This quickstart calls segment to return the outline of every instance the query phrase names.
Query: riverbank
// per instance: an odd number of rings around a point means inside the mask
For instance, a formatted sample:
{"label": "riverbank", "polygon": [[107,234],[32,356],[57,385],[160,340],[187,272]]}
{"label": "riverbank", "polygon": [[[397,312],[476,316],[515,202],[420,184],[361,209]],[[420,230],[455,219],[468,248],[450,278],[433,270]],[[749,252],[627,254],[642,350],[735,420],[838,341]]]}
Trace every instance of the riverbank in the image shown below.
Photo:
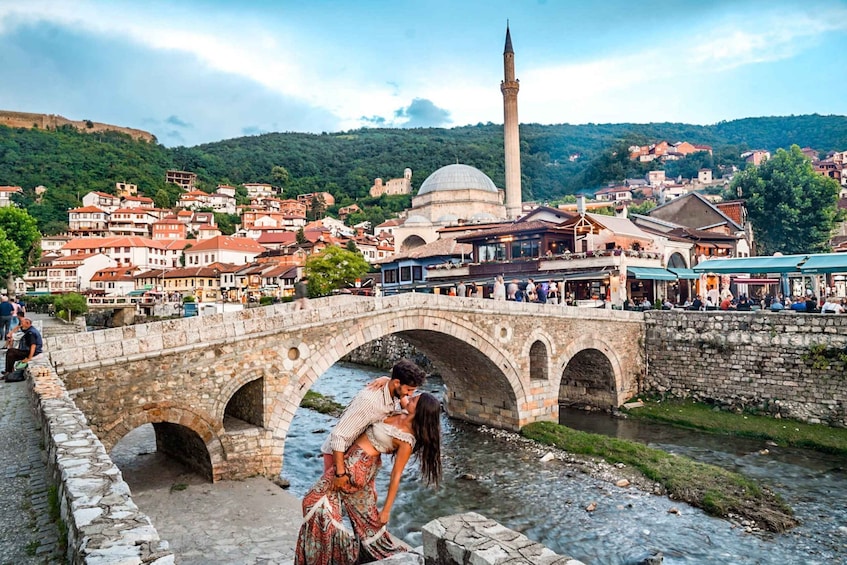
{"label": "riverbank", "polygon": [[713,516],[755,524],[758,529],[774,532],[784,532],[797,524],[792,511],[779,496],[768,488],[747,477],[716,466],[702,463],[643,445],[639,443],[575,430],[550,422],[538,422],[525,427],[520,431],[524,437],[559,449],[571,454],[601,459],[612,465],[623,465],[635,469],[648,480],[657,482],[669,497],[702,509]]}
{"label": "riverbank", "polygon": [[838,455],[847,456],[847,429],[830,427],[822,424],[811,424],[761,415],[730,412],[710,405],[689,400],[671,399],[669,400],[642,400],[643,406],[627,409],[625,413],[631,417],[716,434],[767,440],[781,446],[788,446],[814,450]]}

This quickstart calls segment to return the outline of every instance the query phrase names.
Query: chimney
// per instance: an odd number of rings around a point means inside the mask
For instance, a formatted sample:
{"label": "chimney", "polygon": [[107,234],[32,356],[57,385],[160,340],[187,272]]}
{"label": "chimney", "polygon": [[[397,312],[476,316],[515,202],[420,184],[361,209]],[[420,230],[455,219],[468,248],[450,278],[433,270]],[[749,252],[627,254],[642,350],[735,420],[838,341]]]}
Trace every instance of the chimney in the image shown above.
{"label": "chimney", "polygon": [[577,212],[578,212],[580,216],[584,216],[586,212],[585,196],[584,195],[580,195],[578,196],[577,197]]}

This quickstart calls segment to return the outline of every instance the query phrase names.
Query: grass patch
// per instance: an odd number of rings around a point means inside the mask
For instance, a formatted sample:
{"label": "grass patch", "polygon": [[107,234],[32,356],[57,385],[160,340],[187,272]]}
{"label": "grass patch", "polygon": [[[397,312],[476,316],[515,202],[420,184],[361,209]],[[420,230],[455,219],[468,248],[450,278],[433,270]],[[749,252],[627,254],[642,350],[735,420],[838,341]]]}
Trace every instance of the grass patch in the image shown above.
{"label": "grass patch", "polygon": [[726,518],[734,515],[753,521],[761,528],[775,532],[782,532],[796,525],[792,510],[775,494],[755,481],[737,473],[731,472],[716,466],[697,462],[685,457],[675,455],[638,443],[575,430],[550,422],[537,422],[524,427],[521,432],[525,437],[573,453],[601,458],[610,463],[622,463],[636,469],[649,479],[663,485],[671,497],[702,509],[710,515]]}
{"label": "grass patch", "polygon": [[627,413],[636,418],[660,422],[680,427],[712,433],[773,441],[779,445],[805,448],[840,455],[847,455],[847,429],[837,428],[819,424],[808,424],[796,421],[751,414],[740,414],[716,409],[710,405],[687,400],[669,400],[661,402],[646,401],[643,407],[629,409]]}
{"label": "grass patch", "polygon": [[185,483],[176,483],[172,484],[169,490],[171,493],[176,492],[183,491],[187,489],[188,489],[189,485]]}
{"label": "grass patch", "polygon": [[62,555],[66,552],[68,541],[68,528],[66,523],[61,518],[61,514],[58,490],[57,485],[50,485],[48,489],[48,510],[50,518],[57,526],[59,538],[57,542],[58,550]]}
{"label": "grass patch", "polygon": [[32,540],[26,545],[25,549],[27,556],[35,556],[40,545],[39,540]]}
{"label": "grass patch", "polygon": [[311,409],[323,414],[327,414],[336,417],[340,416],[345,407],[337,402],[332,398],[310,390],[306,393],[299,406],[306,408]]}

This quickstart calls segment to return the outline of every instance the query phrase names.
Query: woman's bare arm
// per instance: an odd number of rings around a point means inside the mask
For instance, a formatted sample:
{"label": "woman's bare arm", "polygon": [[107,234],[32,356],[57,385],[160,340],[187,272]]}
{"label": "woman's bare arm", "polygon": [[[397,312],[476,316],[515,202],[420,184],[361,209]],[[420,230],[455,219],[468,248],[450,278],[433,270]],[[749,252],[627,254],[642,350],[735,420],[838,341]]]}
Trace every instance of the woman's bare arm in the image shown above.
{"label": "woman's bare arm", "polygon": [[400,445],[395,455],[388,491],[383,508],[379,515],[380,523],[384,525],[388,523],[392,506],[398,492],[400,482],[404,468],[410,457],[412,452],[412,448],[410,444],[395,439]]}

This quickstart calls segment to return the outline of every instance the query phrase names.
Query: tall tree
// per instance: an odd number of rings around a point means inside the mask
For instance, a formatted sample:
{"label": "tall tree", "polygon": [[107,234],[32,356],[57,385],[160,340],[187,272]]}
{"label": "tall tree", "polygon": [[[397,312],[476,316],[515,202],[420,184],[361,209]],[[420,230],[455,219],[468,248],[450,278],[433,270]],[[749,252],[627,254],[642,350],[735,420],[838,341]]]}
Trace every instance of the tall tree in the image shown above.
{"label": "tall tree", "polygon": [[789,254],[827,251],[837,212],[837,200],[840,188],[835,180],[815,172],[811,162],[795,144],[787,151],[781,148],[769,159],[757,167],[750,167],[736,176],[731,188],[732,192],[747,200],[748,217],[752,223],[760,254],[767,255],[779,252]]}
{"label": "tall tree", "polygon": [[5,283],[7,292],[11,293],[14,288],[13,284],[15,273],[19,272],[23,263],[21,251],[14,242],[8,239],[4,231],[0,228],[0,276]]}
{"label": "tall tree", "polygon": [[307,260],[305,266],[305,273],[308,279],[310,296],[323,296],[331,294],[333,290],[342,288],[353,283],[367,273],[370,267],[361,254],[353,252],[333,244],[325,249],[321,253],[310,256]]}
{"label": "tall tree", "polygon": [[23,209],[12,206],[0,208],[0,229],[5,235],[6,239],[14,244],[20,252],[20,262],[16,265],[10,265],[5,268],[6,286],[10,293],[14,287],[14,278],[23,275],[33,264],[39,260],[41,254],[40,241],[41,236],[37,228],[36,220]]}

